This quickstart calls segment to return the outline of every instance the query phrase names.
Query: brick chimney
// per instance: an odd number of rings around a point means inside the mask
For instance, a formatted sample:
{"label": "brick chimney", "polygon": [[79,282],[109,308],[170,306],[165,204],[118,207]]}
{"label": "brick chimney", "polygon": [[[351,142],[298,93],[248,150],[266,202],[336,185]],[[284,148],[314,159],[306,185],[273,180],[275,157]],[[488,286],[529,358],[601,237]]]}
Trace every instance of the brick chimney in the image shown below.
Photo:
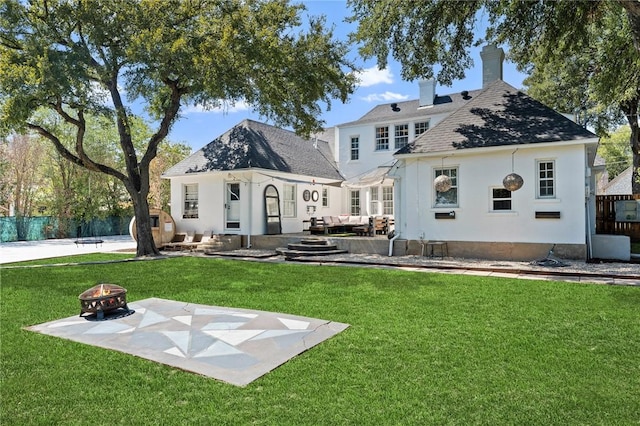
{"label": "brick chimney", "polygon": [[419,80],[419,107],[429,106],[433,105],[435,97],[435,79],[430,79],[426,80]]}
{"label": "brick chimney", "polygon": [[482,60],[483,80],[483,88],[485,87],[494,81],[503,79],[503,63],[505,56],[502,48],[497,48],[495,44],[489,44],[484,46],[480,54]]}

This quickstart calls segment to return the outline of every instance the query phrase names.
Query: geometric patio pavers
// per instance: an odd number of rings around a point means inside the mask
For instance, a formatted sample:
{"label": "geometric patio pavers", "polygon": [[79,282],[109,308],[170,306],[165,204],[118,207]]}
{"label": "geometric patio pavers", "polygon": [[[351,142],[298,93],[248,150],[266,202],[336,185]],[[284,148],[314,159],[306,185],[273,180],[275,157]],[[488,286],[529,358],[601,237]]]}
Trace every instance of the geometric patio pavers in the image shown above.
{"label": "geometric patio pavers", "polygon": [[29,327],[29,330],[74,341],[119,351],[210,377],[239,386],[244,386],[301,353],[346,329],[350,325],[325,320],[261,311],[211,306],[154,298],[150,298],[130,303],[127,307],[135,312],[129,316],[106,315],[105,320],[97,321],[95,317],[74,316]]}

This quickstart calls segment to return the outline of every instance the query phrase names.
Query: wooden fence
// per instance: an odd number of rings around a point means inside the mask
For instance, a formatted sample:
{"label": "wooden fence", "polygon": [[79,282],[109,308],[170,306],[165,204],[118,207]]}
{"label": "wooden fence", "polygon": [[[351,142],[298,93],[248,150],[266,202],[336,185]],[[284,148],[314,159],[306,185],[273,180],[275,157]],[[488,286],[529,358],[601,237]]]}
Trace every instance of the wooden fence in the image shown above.
{"label": "wooden fence", "polygon": [[605,234],[626,235],[630,237],[632,241],[640,241],[640,222],[624,222],[616,221],[615,205],[617,201],[640,199],[640,196],[628,195],[600,195],[596,197],[596,234]]}

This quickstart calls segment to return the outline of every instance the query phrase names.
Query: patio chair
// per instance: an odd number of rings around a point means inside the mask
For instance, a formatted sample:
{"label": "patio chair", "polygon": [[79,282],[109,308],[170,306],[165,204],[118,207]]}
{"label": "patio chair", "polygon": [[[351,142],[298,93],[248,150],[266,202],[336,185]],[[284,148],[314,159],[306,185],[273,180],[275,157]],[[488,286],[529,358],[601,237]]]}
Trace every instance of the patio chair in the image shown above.
{"label": "patio chair", "polygon": [[165,250],[180,250],[181,245],[184,244],[185,238],[186,240],[187,234],[185,233],[176,233],[170,242],[164,244],[162,248]]}
{"label": "patio chair", "polygon": [[388,222],[388,218],[384,217],[375,217],[374,220],[374,234],[379,235],[385,235],[388,233],[389,227]]}

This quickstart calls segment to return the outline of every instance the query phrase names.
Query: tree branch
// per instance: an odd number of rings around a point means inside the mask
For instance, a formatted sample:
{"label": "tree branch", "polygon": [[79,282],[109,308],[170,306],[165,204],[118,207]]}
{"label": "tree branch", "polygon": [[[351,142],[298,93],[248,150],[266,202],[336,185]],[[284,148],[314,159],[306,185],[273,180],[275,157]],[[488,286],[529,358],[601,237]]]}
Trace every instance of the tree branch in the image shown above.
{"label": "tree branch", "polygon": [[65,147],[57,137],[41,126],[33,123],[26,123],[28,128],[33,130],[53,143],[54,146],[61,156],[73,163],[88,170],[98,171],[113,176],[126,184],[128,180],[127,176],[108,166],[98,163],[92,162],[95,166],[95,168],[88,168],[81,158],[75,155]]}
{"label": "tree branch", "polygon": [[157,154],[157,147],[168,134],[171,125],[178,113],[180,106],[180,101],[183,94],[186,93],[186,89],[181,89],[177,81],[166,78],[162,81],[171,88],[171,94],[169,107],[166,109],[157,132],[151,137],[146,151],[140,164],[147,167],[153,159]]}

